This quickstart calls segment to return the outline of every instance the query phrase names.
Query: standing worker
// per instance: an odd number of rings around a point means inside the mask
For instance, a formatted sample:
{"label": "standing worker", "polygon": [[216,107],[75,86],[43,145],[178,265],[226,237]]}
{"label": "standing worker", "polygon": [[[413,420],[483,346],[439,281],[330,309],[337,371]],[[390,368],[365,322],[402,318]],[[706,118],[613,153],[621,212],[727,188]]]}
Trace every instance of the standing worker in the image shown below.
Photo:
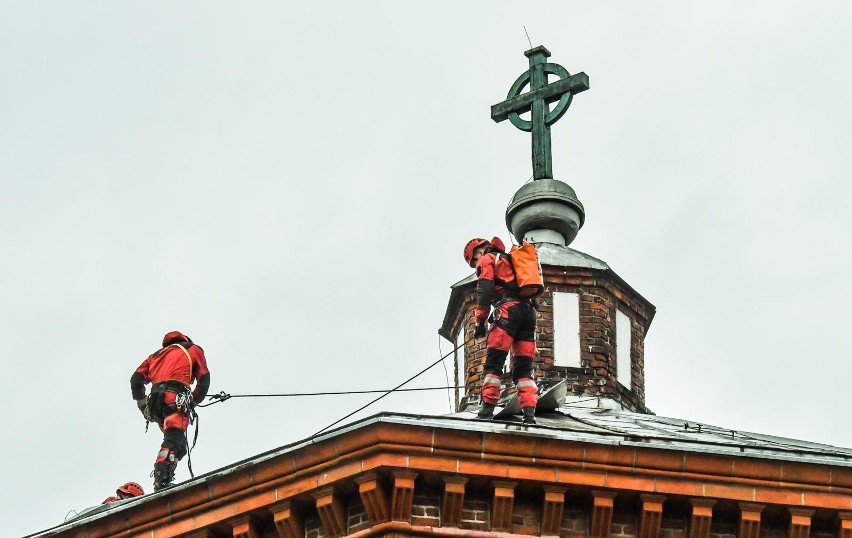
{"label": "standing worker", "polygon": [[[163,433],[163,441],[155,462],[152,474],[154,478],[154,490],[158,491],[172,484],[177,463],[187,452],[186,432],[189,422],[189,415],[193,407],[204,399],[209,388],[210,378],[203,349],[193,343],[189,337],[177,331],[171,331],[164,336],[161,348],[144,360],[131,377],[130,382],[132,395],[146,420],[156,422]],[[151,392],[146,399],[145,386],[152,382]],[[194,390],[189,389],[193,381],[197,381]]]}
{"label": "standing worker", "polygon": [[[474,333],[475,338],[486,337],[487,352],[484,369],[485,377],[481,390],[482,405],[478,414],[479,419],[488,419],[492,417],[501,392],[501,376],[508,351],[512,350],[514,361],[512,376],[517,387],[519,402],[522,409],[524,424],[535,424],[535,410],[538,399],[538,390],[533,378],[533,358],[536,352],[535,339],[536,313],[531,301],[520,297],[514,269],[501,240],[495,236],[490,242],[481,238],[474,238],[467,243],[464,249],[464,259],[477,273],[477,304],[475,312],[476,325]],[[493,304],[493,322],[487,332],[485,325]]]}

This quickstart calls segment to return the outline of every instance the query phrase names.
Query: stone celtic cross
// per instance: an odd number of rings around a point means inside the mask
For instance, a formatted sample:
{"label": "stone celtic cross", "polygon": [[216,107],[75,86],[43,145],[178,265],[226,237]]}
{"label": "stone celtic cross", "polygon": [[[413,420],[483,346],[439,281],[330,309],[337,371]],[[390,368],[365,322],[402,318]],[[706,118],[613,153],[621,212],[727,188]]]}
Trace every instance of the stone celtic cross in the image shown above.
{"label": "stone celtic cross", "polygon": [[[533,176],[535,180],[553,177],[551,148],[550,125],[560,119],[570,105],[573,95],[589,89],[589,77],[583,72],[571,76],[561,65],[546,62],[551,53],[542,45],[529,50],[524,53],[529,59],[529,69],[516,80],[509,91],[506,100],[491,107],[491,117],[496,123],[508,119],[518,128],[527,132],[532,132],[532,148]],[[531,120],[523,120],[519,114],[531,111]],[[555,75],[560,79],[548,84],[548,75]],[[553,110],[549,110],[549,104],[559,100]],[[520,93],[528,84],[530,88],[527,93]]]}

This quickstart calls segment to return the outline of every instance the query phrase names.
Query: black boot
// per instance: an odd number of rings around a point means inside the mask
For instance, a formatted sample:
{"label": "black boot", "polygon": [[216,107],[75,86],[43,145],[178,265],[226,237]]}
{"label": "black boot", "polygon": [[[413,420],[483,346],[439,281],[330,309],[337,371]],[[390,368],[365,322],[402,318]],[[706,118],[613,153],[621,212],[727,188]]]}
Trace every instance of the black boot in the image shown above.
{"label": "black boot", "polygon": [[496,406],[495,404],[490,404],[483,401],[477,416],[478,419],[489,420],[493,418],[494,410]]}
{"label": "black boot", "polygon": [[531,425],[536,424],[535,413],[535,407],[526,407],[522,409],[523,415],[523,424],[529,424]]}
{"label": "black boot", "polygon": [[154,491],[156,492],[171,486],[174,479],[174,471],[177,465],[173,462],[167,461],[155,463],[154,468],[151,475],[154,479]]}

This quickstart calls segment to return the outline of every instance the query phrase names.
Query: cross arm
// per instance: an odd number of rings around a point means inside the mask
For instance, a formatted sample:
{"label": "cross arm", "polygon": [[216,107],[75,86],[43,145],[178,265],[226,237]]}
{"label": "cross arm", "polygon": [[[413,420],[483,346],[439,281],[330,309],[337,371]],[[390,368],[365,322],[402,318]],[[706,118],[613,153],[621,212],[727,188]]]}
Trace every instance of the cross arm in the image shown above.
{"label": "cross arm", "polygon": [[542,99],[549,104],[558,100],[566,93],[571,92],[576,94],[589,89],[589,77],[583,71],[568,78],[556,81],[536,90],[508,99],[491,107],[491,117],[496,123],[506,120],[511,113],[523,113],[531,110],[532,104],[535,100]]}

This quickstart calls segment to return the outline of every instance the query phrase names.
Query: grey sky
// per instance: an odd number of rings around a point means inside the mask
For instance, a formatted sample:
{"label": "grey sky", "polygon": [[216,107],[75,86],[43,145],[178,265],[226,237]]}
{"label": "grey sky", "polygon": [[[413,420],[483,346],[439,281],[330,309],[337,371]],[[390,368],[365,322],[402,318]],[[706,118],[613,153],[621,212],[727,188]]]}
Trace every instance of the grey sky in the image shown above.
{"label": "grey sky", "polygon": [[[207,350],[214,392],[248,393],[389,388],[438,358],[438,330],[452,283],[468,274],[460,250],[472,235],[508,237],[502,216],[511,194],[531,176],[528,135],[488,117],[526,65],[524,28],[570,72],[588,72],[592,84],[554,128],[554,175],[572,185],[586,208],[587,222],[572,246],[604,260],[659,309],[646,341],[647,404],[658,414],[851,447],[846,394],[850,374],[850,199],[852,91],[849,3],[729,2],[560,2],[521,6],[515,2],[328,3],[236,2],[0,2],[0,281],[4,440],[1,457],[4,535],[21,535],[59,524],[68,511],[98,504],[125,480],[150,488],[149,474],[160,438],[145,428],[129,395],[128,376],[168,330],[182,329]],[[293,400],[235,400],[204,410],[193,465],[199,474],[308,436],[371,399],[365,396]],[[446,393],[394,394],[358,416],[384,411],[448,413]],[[446,383],[441,367],[414,383],[422,387]]]}

